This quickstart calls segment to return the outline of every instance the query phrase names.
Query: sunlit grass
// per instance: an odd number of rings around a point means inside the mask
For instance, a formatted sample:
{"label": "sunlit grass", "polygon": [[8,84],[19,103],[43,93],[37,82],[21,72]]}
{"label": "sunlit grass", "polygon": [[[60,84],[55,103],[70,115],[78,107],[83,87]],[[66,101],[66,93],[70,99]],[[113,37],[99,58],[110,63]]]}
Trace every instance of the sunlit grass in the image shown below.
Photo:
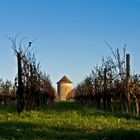
{"label": "sunlit grass", "polygon": [[101,139],[105,137],[112,139],[140,139],[140,122],[139,118],[126,118],[120,115],[117,115],[99,110],[97,110],[91,107],[85,107],[74,102],[57,102],[49,106],[42,109],[37,109],[34,111],[29,112],[25,111],[19,115],[16,111],[16,106],[0,106],[0,138],[3,139],[50,139],[48,140],[57,139],[92,139]]}

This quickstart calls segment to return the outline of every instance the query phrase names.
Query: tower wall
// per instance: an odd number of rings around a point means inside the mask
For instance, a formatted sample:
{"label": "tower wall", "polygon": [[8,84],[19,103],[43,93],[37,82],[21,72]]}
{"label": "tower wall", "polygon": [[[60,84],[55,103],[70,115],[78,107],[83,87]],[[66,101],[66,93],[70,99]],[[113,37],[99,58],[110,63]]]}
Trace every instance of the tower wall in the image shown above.
{"label": "tower wall", "polygon": [[72,91],[73,87],[72,83],[61,83],[57,84],[58,95],[61,101],[62,100],[66,100],[66,95],[67,97],[68,93]]}

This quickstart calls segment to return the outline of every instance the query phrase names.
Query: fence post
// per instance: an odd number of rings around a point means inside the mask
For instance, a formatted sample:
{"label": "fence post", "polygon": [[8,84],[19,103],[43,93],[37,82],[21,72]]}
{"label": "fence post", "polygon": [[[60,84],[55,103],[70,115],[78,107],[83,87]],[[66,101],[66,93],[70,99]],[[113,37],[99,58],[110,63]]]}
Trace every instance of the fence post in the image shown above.
{"label": "fence post", "polygon": [[129,88],[130,74],[130,54],[126,54],[126,83],[125,92],[127,101],[127,105],[126,110],[127,114],[130,114],[130,97]]}

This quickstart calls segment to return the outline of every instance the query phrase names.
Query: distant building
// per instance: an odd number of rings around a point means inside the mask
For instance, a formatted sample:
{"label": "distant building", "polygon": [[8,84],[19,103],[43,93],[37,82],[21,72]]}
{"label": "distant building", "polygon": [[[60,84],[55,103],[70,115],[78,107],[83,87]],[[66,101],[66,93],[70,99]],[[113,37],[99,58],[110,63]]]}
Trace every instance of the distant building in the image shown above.
{"label": "distant building", "polygon": [[61,80],[57,82],[57,90],[58,96],[60,100],[66,100],[67,96],[73,89],[73,84],[70,79],[65,76],[64,75],[62,79],[59,79]]}

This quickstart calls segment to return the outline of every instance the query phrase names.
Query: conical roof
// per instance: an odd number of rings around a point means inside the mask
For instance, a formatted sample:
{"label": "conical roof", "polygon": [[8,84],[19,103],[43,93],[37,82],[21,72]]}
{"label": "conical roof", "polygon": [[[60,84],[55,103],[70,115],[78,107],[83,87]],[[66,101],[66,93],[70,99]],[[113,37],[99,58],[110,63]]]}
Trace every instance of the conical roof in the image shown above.
{"label": "conical roof", "polygon": [[57,83],[57,84],[64,83],[72,83],[72,81],[68,78],[65,76],[63,76],[62,79],[60,79]]}

